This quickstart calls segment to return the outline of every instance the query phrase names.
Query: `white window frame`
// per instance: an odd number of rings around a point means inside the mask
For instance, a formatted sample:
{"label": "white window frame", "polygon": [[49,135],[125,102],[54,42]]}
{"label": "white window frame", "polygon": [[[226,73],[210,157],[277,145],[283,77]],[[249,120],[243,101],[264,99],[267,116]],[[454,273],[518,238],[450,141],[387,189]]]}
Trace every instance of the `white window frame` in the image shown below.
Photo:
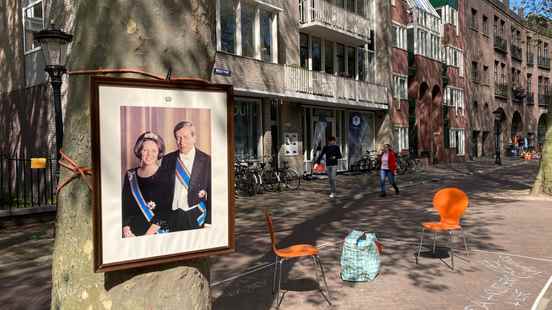
{"label": "white window frame", "polygon": [[464,156],[465,154],[465,130],[462,128],[450,128],[449,131],[449,148],[456,148],[457,150],[456,155],[459,156]]}
{"label": "white window frame", "polygon": [[[393,73],[393,97],[400,100],[407,100],[408,98],[408,84],[407,86],[408,77],[405,75]],[[401,87],[401,81],[405,81],[403,87]],[[399,108],[400,106],[400,101],[399,103]]]}
{"label": "white window frame", "polygon": [[397,153],[399,153],[404,150],[409,150],[409,128],[398,125],[393,126],[394,132],[394,146],[396,149]]}
{"label": "white window frame", "polygon": [[405,50],[407,50],[407,27],[404,25],[394,22],[393,23],[393,31],[394,31],[397,42],[393,42],[393,47],[398,48]]}
{"label": "white window frame", "polygon": [[463,89],[451,86],[447,86],[445,89],[445,95],[443,104],[447,106],[454,107],[455,109],[455,114],[458,115],[464,115],[465,110],[464,95],[464,91]]}
{"label": "white window frame", "polygon": [[272,21],[271,28],[272,37],[271,48],[271,59],[270,63],[278,63],[278,25],[279,13],[283,11],[282,9],[273,5],[257,0],[250,2],[246,0],[216,0],[216,37],[217,51],[219,52],[228,53],[222,50],[222,46],[221,35],[222,31],[221,20],[221,1],[234,1],[234,6],[236,22],[235,47],[235,55],[242,56],[242,51],[241,18],[241,11],[244,4],[246,4],[253,6],[255,13],[253,25],[254,33],[253,39],[254,49],[254,59],[262,60],[261,46],[260,15],[261,10],[272,14],[271,23]]}
{"label": "white window frame", "polygon": [[38,46],[31,48],[27,50],[27,46],[26,29],[26,10],[35,6],[40,3],[42,8],[42,27],[44,30],[45,26],[45,5],[43,0],[38,0],[30,3],[26,6],[22,8],[22,12],[23,34],[22,32],[23,37],[24,55],[30,54],[40,50],[41,48],[42,47]]}
{"label": "white window frame", "polygon": [[464,54],[462,50],[456,47],[452,46],[445,46],[444,50],[445,50],[444,56],[445,58],[444,60],[447,65],[452,66],[458,68],[459,72],[459,76],[462,77],[464,76]]}

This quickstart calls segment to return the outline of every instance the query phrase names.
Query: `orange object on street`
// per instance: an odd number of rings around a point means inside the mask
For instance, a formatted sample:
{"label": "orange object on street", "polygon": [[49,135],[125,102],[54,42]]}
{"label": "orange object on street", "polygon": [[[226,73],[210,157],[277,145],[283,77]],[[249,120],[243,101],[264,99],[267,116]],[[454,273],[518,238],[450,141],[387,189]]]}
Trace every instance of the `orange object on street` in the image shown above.
{"label": "orange object on street", "polygon": [[449,244],[452,270],[454,269],[453,250],[451,242],[452,242],[452,231],[460,231],[462,235],[466,252],[469,253],[468,247],[464,233],[460,224],[460,220],[463,215],[465,210],[468,206],[469,202],[467,195],[461,190],[457,188],[451,187],[439,190],[435,195],[433,199],[433,207],[439,212],[440,218],[440,222],[426,222],[422,223],[422,230],[418,252],[416,258],[416,263],[418,263],[418,259],[420,255],[425,230],[432,231],[434,236],[433,243],[433,254],[435,253],[436,243],[436,233],[447,232],[449,235]]}
{"label": "orange object on street", "polygon": [[[320,289],[323,296],[330,305],[331,305],[330,297],[324,269],[318,256],[319,249],[312,245],[306,244],[298,244],[283,248],[277,248],[276,246],[277,242],[275,236],[273,228],[272,218],[267,209],[265,211],[265,217],[271,240],[272,249],[276,257],[273,282],[273,289],[272,293],[276,295],[277,308],[278,308],[282,300],[284,293],[280,298],[280,289],[282,277],[282,263],[293,258],[312,257],[314,264],[319,267],[321,272],[326,291],[326,294]],[[278,286],[276,292],[276,280],[278,277]],[[316,277],[318,281],[318,275],[316,272]],[[279,269],[279,275],[277,278],[278,272]],[[322,288],[321,284],[320,288]]]}

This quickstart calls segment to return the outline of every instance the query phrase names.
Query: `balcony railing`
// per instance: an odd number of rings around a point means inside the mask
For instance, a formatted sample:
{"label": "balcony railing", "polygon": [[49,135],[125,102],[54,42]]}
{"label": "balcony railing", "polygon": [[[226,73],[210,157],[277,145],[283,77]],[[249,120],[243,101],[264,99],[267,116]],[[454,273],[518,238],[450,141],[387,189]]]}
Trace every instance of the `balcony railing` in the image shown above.
{"label": "balcony railing", "polygon": [[343,100],[363,102],[386,103],[387,96],[385,87],[366,82],[338,76],[321,72],[307,70],[299,67],[285,66],[285,84],[286,92],[291,93],[295,92],[309,96],[320,96],[339,101]]}
{"label": "balcony railing", "polygon": [[534,54],[530,52],[527,52],[527,65],[532,66],[534,65],[535,61]]}
{"label": "balcony railing", "polygon": [[496,50],[503,53],[507,53],[507,42],[505,39],[498,35],[495,35],[494,38],[494,46],[495,50]]}
{"label": "balcony railing", "polygon": [[539,56],[538,59],[538,64],[539,68],[541,68],[545,69],[550,70],[550,58],[546,57]]}
{"label": "balcony railing", "polygon": [[522,61],[522,51],[521,47],[517,46],[513,44],[510,45],[511,54],[511,58],[520,62]]}
{"label": "balcony railing", "polygon": [[534,103],[534,94],[533,92],[529,92],[526,97],[526,104],[529,105],[533,105]]}
{"label": "balcony railing", "polygon": [[512,101],[516,103],[522,103],[523,101],[523,99],[526,95],[526,91],[523,87],[514,85],[511,90],[512,92]]}
{"label": "balcony railing", "polygon": [[508,97],[508,86],[507,84],[499,83],[495,82],[495,96],[506,98]]}
{"label": "balcony railing", "polygon": [[339,32],[344,32],[356,37],[360,37],[364,40],[368,40],[370,37],[370,31],[373,27],[370,19],[352,12],[344,8],[335,5],[326,0],[304,0],[300,2],[300,13],[301,11],[300,22],[305,28],[313,24],[320,24],[329,29]]}

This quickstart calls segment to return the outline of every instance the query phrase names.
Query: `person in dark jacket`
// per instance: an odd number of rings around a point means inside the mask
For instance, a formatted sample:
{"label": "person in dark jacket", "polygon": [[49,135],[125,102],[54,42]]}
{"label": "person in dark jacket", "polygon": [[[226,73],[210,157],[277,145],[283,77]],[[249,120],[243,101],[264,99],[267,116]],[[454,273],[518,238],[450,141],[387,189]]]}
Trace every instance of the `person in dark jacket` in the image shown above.
{"label": "person in dark jacket", "polygon": [[394,188],[396,194],[399,194],[399,190],[395,182],[394,176],[396,175],[397,169],[396,153],[391,149],[391,145],[385,143],[384,149],[379,158],[379,162],[381,163],[380,176],[381,195],[382,197],[386,196],[385,187],[385,178],[388,177],[389,181]]}
{"label": "person in dark jacket", "polygon": [[330,193],[329,197],[334,199],[336,191],[336,176],[337,170],[338,160],[342,158],[342,155],[339,147],[336,143],[336,138],[332,136],[329,138],[328,143],[323,149],[316,161],[316,165],[320,164],[321,159],[325,154],[326,162],[326,170],[328,177],[330,188]]}
{"label": "person in dark jacket", "polygon": [[211,224],[211,160],[210,156],[195,147],[197,137],[193,123],[189,121],[182,121],[177,124],[173,131],[178,150],[164,156],[160,169],[166,178],[169,191],[168,199],[170,212],[169,221],[169,228],[171,232],[202,228],[206,225]]}

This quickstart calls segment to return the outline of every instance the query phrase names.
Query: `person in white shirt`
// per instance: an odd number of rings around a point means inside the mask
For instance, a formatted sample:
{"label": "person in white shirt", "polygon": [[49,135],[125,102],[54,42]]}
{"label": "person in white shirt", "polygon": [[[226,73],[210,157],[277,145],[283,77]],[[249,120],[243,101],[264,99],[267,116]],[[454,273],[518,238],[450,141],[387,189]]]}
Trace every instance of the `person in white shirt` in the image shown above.
{"label": "person in white shirt", "polygon": [[173,131],[178,150],[168,154],[163,159],[161,170],[163,171],[167,181],[167,187],[175,189],[170,191],[169,198],[169,206],[171,210],[169,218],[169,228],[170,232],[201,228],[206,224],[211,224],[211,167],[210,156],[195,147],[197,139],[195,128],[192,122],[188,121],[182,121],[177,124]]}

